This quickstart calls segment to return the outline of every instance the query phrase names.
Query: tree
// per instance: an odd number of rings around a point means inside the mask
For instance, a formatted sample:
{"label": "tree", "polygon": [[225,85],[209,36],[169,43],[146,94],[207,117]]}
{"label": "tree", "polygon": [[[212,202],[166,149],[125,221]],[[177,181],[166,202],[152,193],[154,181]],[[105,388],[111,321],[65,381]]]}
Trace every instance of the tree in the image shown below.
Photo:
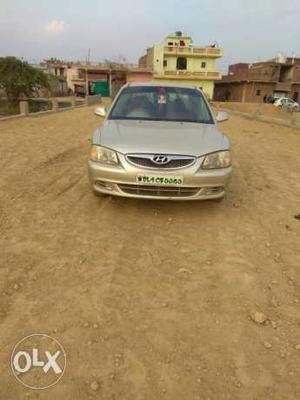
{"label": "tree", "polygon": [[30,97],[37,89],[44,88],[49,88],[49,83],[47,75],[43,72],[29,65],[28,63],[14,57],[0,57],[0,86],[5,92],[10,104],[15,104],[21,96]]}

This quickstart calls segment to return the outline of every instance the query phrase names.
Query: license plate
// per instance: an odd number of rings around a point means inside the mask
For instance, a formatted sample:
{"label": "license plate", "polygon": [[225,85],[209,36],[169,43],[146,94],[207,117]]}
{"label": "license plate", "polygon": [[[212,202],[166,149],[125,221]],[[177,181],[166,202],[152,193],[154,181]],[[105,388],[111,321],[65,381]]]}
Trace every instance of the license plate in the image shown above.
{"label": "license plate", "polygon": [[152,175],[137,175],[136,179],[138,184],[145,185],[155,185],[160,186],[158,185],[167,186],[179,186],[183,184],[183,177],[179,176],[172,176]]}

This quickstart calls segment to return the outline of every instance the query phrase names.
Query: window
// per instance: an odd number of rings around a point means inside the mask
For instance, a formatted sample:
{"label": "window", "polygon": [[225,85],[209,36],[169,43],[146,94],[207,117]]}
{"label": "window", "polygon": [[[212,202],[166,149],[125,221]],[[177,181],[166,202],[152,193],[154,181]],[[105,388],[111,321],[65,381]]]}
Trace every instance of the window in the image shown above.
{"label": "window", "polygon": [[168,42],[168,46],[173,46],[173,42]]}
{"label": "window", "polygon": [[187,68],[187,59],[184,57],[178,57],[177,60],[176,69],[179,70],[186,70]]}
{"label": "window", "polygon": [[260,96],[261,94],[261,90],[257,90],[256,92],[256,96]]}
{"label": "window", "polygon": [[163,66],[166,67],[167,67],[167,60],[163,60]]}
{"label": "window", "polygon": [[206,62],[202,62],[201,64],[201,68],[206,68]]}
{"label": "window", "polygon": [[213,118],[201,92],[195,89],[187,88],[159,86],[132,86],[122,90],[115,103],[108,117],[113,120],[141,120],[164,121],[180,121],[213,124]]}

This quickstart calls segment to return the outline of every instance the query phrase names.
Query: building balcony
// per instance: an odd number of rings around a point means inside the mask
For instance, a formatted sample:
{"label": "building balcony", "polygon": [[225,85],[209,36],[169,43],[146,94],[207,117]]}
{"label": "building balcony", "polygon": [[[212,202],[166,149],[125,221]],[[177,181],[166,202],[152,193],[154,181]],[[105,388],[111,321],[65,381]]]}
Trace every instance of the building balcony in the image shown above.
{"label": "building balcony", "polygon": [[165,46],[164,49],[164,54],[169,55],[181,55],[185,56],[204,57],[219,58],[223,56],[224,54],[222,49],[220,48],[214,47],[216,48],[210,47],[195,47],[197,46],[189,47],[183,47]]}
{"label": "building balcony", "polygon": [[158,72],[154,72],[153,76],[157,79],[165,78],[166,79],[185,79],[196,80],[200,79],[207,80],[220,80],[222,77],[221,73],[217,71],[199,71],[177,70],[163,70],[165,71]]}

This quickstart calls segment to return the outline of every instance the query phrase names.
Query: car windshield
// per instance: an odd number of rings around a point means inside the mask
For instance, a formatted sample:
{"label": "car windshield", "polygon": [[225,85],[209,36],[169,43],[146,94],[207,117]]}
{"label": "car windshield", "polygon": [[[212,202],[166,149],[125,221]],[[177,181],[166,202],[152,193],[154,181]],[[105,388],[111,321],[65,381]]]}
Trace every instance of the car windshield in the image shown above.
{"label": "car windshield", "polygon": [[214,122],[211,112],[202,94],[199,90],[191,88],[184,88],[160,86],[130,86],[122,90],[107,119],[131,120],[175,121],[213,124]]}

